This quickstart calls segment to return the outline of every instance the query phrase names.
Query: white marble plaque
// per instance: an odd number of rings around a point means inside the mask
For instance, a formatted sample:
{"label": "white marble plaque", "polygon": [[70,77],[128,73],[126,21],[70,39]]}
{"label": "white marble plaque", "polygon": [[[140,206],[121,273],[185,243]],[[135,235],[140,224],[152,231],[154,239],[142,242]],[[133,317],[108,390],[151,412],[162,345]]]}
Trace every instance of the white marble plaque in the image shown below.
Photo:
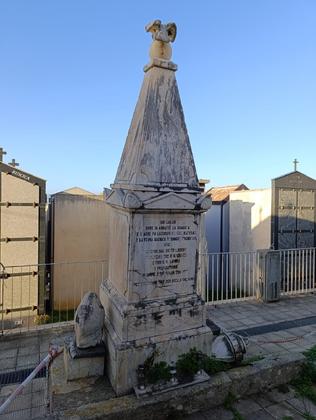
{"label": "white marble plaque", "polygon": [[135,220],[134,231],[134,254],[133,259],[134,263],[132,268],[133,276],[132,284],[134,299],[149,299],[179,294],[181,295],[193,293],[195,288],[196,270],[196,265],[197,237],[198,227],[193,215],[167,214],[145,214],[143,215],[138,215],[138,220]]}

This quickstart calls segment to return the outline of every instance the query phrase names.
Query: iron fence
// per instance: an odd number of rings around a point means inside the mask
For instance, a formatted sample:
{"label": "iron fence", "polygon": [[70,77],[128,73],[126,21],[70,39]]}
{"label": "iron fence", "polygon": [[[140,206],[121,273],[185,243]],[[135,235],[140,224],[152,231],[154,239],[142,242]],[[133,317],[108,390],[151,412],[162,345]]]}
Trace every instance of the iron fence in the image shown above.
{"label": "iron fence", "polygon": [[217,304],[243,300],[253,299],[257,298],[259,293],[258,270],[258,252],[249,252],[241,253],[233,252],[231,253],[214,253],[202,255],[203,262],[202,263],[206,268],[205,283],[201,289],[202,296],[206,303],[215,303]]}
{"label": "iron fence", "polygon": [[[263,296],[263,284],[262,271],[259,266],[260,257],[260,251],[244,252],[239,253],[235,252],[203,254],[200,262],[201,274],[199,287],[201,295],[207,304],[219,304],[252,299],[257,299]],[[316,291],[316,248],[301,248],[299,249],[279,250],[274,252],[278,252],[280,264],[280,285],[281,295],[290,295],[308,293]]]}
{"label": "iron fence", "polygon": [[0,333],[36,329],[45,324],[68,322],[73,320],[75,310],[86,292],[91,291],[98,293],[100,284],[107,274],[107,261],[89,261],[87,262],[57,263],[48,264],[0,267]]}
{"label": "iron fence", "polygon": [[[0,265],[0,333],[5,333],[40,328],[44,325],[72,321],[75,310],[86,291],[92,291],[99,293],[100,282],[107,277],[108,266],[107,261],[89,261],[87,262],[57,263],[38,265],[32,265],[4,267]],[[218,304],[259,298],[262,294],[263,281],[260,276],[259,261],[260,251],[250,252],[213,253],[201,255],[200,262],[200,273],[198,289],[207,304]],[[280,258],[280,283],[281,295],[289,295],[316,292],[316,248],[302,248],[277,251]]]}
{"label": "iron fence", "polygon": [[315,276],[316,272],[315,260],[316,254],[316,248],[306,248],[304,249],[296,249],[282,250],[280,251],[281,265],[281,294],[286,295],[300,294],[312,292],[316,290]]}

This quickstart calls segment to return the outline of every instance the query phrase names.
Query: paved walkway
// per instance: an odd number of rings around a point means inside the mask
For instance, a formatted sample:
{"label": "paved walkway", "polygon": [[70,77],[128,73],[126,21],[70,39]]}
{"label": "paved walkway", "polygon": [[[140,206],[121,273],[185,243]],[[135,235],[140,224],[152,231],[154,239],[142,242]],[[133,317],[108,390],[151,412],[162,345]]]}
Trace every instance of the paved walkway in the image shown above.
{"label": "paved walkway", "polygon": [[[283,298],[280,302],[267,304],[253,301],[248,301],[208,307],[208,317],[218,325],[226,329],[236,331],[249,338],[248,356],[257,355],[278,354],[286,352],[301,352],[316,344],[316,295]],[[50,343],[63,344],[65,336],[69,335],[70,331],[51,329],[31,335],[21,335],[17,337],[0,337],[0,388],[0,405],[17,385],[5,382],[6,375],[11,372],[22,372],[35,367],[47,354]],[[303,415],[309,412],[316,417],[316,408],[307,401],[298,400],[292,391],[281,393],[274,390],[270,393],[235,402],[234,406],[244,419],[301,419]],[[29,419],[42,418],[47,409],[47,378],[43,377],[35,380],[13,404],[6,415],[0,416],[0,420],[9,419]],[[219,407],[206,413],[200,413],[187,417],[195,420],[210,419],[229,419],[234,418],[232,412]],[[102,392],[104,397],[106,385],[103,384]],[[65,397],[65,404],[69,403]],[[62,405],[63,400],[57,402]],[[102,398],[96,394],[97,399]]]}
{"label": "paved walkway", "polygon": [[279,302],[271,303],[265,303],[254,301],[247,301],[211,306],[208,309],[208,317],[217,325],[231,331],[238,331],[240,334],[249,338],[248,355],[280,354],[286,352],[302,352],[316,344],[316,295],[309,295],[307,296],[295,296],[282,298]]}
{"label": "paved walkway", "polygon": [[308,400],[297,397],[293,389],[285,387],[281,390],[275,389],[271,391],[260,395],[255,395],[247,399],[242,399],[232,404],[231,410],[221,407],[190,415],[185,417],[185,420],[232,420],[234,419],[245,420],[301,420],[305,419],[312,420],[316,418],[316,406]]}
{"label": "paved walkway", "polygon": [[[208,307],[208,318],[217,325],[227,330],[236,331],[249,339],[247,353],[249,357],[258,355],[277,354],[288,352],[302,352],[316,344],[316,295],[300,296],[283,297],[279,302],[269,303],[250,301],[223,304]],[[275,389],[265,394],[253,396],[247,399],[242,399],[232,404],[233,411],[221,407],[204,412],[197,413],[186,417],[187,420],[228,420],[238,418],[246,420],[276,419],[280,420],[301,419],[316,419],[316,406],[308,400],[297,397],[293,389],[289,388],[281,391]]]}

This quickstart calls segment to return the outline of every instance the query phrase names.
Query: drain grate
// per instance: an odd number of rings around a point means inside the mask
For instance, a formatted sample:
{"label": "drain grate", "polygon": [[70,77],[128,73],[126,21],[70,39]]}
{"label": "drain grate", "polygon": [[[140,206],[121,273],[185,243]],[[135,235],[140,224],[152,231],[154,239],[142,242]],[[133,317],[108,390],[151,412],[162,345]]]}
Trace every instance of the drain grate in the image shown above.
{"label": "drain grate", "polygon": [[301,318],[287,321],[283,321],[271,324],[264,325],[237,330],[233,331],[244,336],[252,336],[281,331],[293,328],[307,326],[311,325],[316,324],[316,316],[311,316],[309,317]]}
{"label": "drain grate", "polygon": [[[23,382],[35,368],[35,367],[32,368],[24,369],[16,371],[1,373],[0,376],[0,386]],[[46,367],[43,367],[37,374],[34,378],[41,378],[46,377]]]}

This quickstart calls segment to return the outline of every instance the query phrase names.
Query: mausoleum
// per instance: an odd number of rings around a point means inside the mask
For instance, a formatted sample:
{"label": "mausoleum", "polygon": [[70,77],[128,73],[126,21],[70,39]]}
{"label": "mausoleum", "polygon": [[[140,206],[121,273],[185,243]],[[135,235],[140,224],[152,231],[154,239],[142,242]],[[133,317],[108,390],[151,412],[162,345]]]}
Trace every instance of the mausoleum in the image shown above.
{"label": "mausoleum", "polygon": [[43,313],[45,306],[45,272],[43,264],[45,263],[46,234],[45,223],[46,197],[46,181],[39,177],[22,170],[14,158],[8,165],[1,160],[5,153],[1,147],[0,152],[0,257],[1,265],[0,312],[3,323],[7,328],[17,326],[28,326],[37,314]]}

